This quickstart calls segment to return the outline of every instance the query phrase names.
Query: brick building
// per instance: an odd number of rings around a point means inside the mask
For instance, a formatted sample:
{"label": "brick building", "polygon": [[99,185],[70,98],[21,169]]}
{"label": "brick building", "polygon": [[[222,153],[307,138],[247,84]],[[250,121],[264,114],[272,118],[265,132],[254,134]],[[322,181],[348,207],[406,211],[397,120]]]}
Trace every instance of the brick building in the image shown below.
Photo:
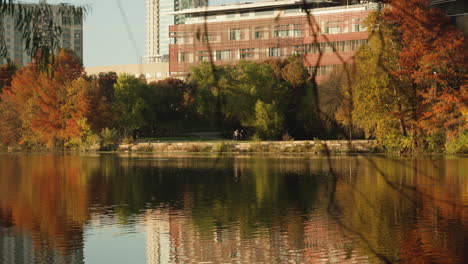
{"label": "brick building", "polygon": [[366,44],[368,35],[363,25],[363,21],[371,11],[379,8],[379,4],[372,3],[343,6],[336,6],[336,1],[307,1],[305,5],[302,0],[281,0],[264,2],[236,4],[189,9],[173,13],[179,15],[185,15],[185,23],[177,25],[170,26],[170,35],[171,39],[169,71],[173,77],[185,77],[192,67],[204,61],[212,61],[218,65],[234,63],[242,59],[256,61],[279,58],[286,58],[295,54],[303,56],[304,64],[310,72],[316,71],[317,80],[321,80],[340,65],[351,62],[356,51],[359,47]]}

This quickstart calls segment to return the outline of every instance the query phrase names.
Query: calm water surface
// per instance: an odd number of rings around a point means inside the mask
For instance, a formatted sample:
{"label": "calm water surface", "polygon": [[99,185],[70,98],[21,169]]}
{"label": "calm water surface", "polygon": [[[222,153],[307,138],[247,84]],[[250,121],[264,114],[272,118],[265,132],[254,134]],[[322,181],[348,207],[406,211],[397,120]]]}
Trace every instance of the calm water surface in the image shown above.
{"label": "calm water surface", "polygon": [[85,155],[33,154],[0,154],[0,263],[422,263],[468,263],[468,157],[443,157],[410,159],[373,156],[340,156],[331,158],[306,156],[175,156],[96,154]]}

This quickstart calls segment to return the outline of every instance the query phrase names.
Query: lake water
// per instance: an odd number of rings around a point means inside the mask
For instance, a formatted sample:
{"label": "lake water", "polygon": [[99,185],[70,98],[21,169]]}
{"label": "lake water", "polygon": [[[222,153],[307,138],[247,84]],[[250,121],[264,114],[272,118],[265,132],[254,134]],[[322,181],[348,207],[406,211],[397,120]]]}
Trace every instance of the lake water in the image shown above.
{"label": "lake water", "polygon": [[316,156],[235,156],[103,154],[76,155],[72,154],[0,154],[0,263],[468,263],[468,157],[433,157],[410,159],[372,155],[320,157]]}

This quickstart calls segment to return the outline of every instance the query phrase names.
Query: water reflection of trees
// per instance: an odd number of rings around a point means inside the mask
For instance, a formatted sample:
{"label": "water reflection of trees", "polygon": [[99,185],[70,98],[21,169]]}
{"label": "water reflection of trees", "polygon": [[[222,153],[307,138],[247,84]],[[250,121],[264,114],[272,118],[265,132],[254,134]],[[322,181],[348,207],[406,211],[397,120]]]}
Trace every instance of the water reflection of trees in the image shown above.
{"label": "water reflection of trees", "polygon": [[[377,263],[381,261],[415,263],[461,263],[465,257],[466,234],[468,230],[468,188],[467,179],[462,177],[467,168],[462,159],[444,159],[396,160],[372,157],[332,158],[329,164],[326,158],[313,158],[304,156],[280,158],[220,157],[216,159],[201,156],[170,158],[148,156],[132,157],[108,155],[82,157],[70,156],[11,156],[0,156],[0,212],[2,229],[12,225],[16,233],[30,233],[38,250],[41,245],[53,246],[60,251],[70,255],[83,245],[83,231],[86,224],[94,217],[105,214],[130,224],[136,219],[143,219],[149,233],[152,226],[167,226],[168,240],[171,250],[167,252],[172,260],[227,261],[281,262],[288,260],[295,262],[318,262],[335,258],[341,262],[364,262]],[[330,210],[329,201],[334,204]]]}

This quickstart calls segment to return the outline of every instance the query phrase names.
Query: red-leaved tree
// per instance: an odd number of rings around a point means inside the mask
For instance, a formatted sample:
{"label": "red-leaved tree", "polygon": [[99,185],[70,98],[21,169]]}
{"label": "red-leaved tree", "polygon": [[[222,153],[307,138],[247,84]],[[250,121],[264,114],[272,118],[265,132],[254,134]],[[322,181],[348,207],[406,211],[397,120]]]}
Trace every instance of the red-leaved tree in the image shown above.
{"label": "red-leaved tree", "polygon": [[450,137],[457,134],[466,128],[466,119],[463,113],[467,109],[468,93],[466,86],[468,63],[466,56],[468,44],[462,32],[450,23],[448,16],[441,9],[430,7],[430,0],[390,0],[391,8],[386,9],[385,16],[398,30],[402,47],[399,60],[399,71],[394,73],[395,78],[407,78],[411,84],[407,92],[412,94],[413,104],[413,122],[418,134],[432,134],[441,132],[445,133]]}

